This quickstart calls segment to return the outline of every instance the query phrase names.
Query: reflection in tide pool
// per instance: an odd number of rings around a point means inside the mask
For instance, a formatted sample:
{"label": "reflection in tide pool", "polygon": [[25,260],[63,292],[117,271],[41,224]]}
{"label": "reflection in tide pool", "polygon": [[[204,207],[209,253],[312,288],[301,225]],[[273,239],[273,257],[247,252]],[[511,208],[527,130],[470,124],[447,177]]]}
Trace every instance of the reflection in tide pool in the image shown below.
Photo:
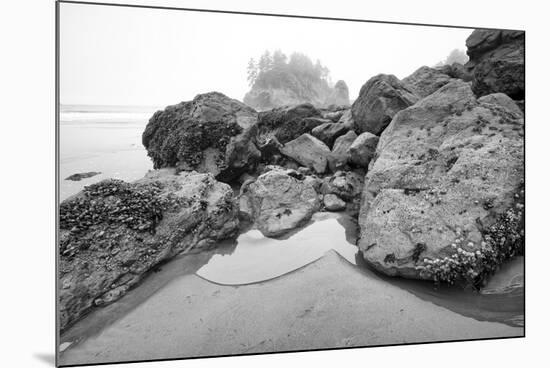
{"label": "reflection in tide pool", "polygon": [[218,248],[208,262],[195,273],[199,276],[214,283],[225,285],[241,285],[265,281],[281,276],[298,269],[322,257],[330,250],[334,250],[365,275],[365,283],[372,279],[381,279],[388,283],[388,288],[397,287],[405,290],[419,298],[455,312],[478,320],[504,323],[513,326],[524,326],[524,312],[523,257],[518,257],[502,266],[500,270],[490,279],[489,284],[479,292],[456,285],[443,285],[435,286],[432,281],[413,280],[391,277],[375,272],[364,262],[355,245],[356,224],[348,215],[329,213],[316,213],[312,219],[312,223],[285,239],[266,238],[257,230],[251,230],[239,236],[237,240],[237,245],[228,250],[223,247]]}
{"label": "reflection in tide pool", "polygon": [[197,275],[212,282],[227,285],[237,285],[248,284],[268,280],[282,275],[304,266],[320,258],[329,250],[334,250],[355,266],[357,249],[346,237],[346,230],[342,222],[344,215],[325,213],[316,213],[313,217],[313,223],[286,239],[265,238],[259,230],[251,230],[239,236],[235,250],[230,254],[217,254],[212,257],[209,262],[197,271]]}

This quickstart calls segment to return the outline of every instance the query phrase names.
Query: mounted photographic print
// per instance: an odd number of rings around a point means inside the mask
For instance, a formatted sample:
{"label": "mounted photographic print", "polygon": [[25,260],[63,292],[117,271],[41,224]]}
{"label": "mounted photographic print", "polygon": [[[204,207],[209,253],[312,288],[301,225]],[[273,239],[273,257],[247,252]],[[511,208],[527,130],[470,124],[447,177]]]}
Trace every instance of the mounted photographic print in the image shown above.
{"label": "mounted photographic print", "polygon": [[521,31],[280,15],[59,1],[57,5],[58,193],[57,304],[57,365],[65,366],[268,353],[518,337],[524,337],[524,118],[525,100],[524,71],[525,33]]}

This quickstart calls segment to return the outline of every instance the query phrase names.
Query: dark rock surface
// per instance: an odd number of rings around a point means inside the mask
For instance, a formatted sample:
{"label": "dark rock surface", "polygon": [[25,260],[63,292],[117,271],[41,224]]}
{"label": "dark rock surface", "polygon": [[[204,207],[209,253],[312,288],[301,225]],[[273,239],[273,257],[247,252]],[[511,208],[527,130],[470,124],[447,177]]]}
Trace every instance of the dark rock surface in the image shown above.
{"label": "dark rock surface", "polygon": [[145,178],[133,183],[128,183],[118,180],[105,180],[89,186],[85,190],[60,204],[59,283],[60,330],[62,330],[96,306],[100,306],[117,300],[140,281],[155,265],[176,255],[206,248],[223,239],[231,238],[237,235],[239,221],[237,217],[238,211],[233,198],[233,192],[229,185],[217,182],[211,174],[201,174],[194,172],[185,172],[175,175],[175,169],[163,169],[149,173]]}
{"label": "dark rock surface", "polygon": [[335,139],[345,134],[349,130],[344,124],[329,122],[331,123],[324,123],[312,129],[311,134],[312,135],[322,141],[330,148],[333,146]]}
{"label": "dark rock surface", "polygon": [[66,180],[75,181],[79,181],[83,179],[88,178],[101,174],[101,172],[87,172],[83,173],[77,173],[73,174],[66,178],[64,179]]}
{"label": "dark rock surface", "polygon": [[380,135],[389,124],[396,113],[412,105],[420,99],[408,86],[392,75],[379,74],[368,80],[362,87],[358,97],[353,104],[351,108],[351,113],[355,124],[355,128],[356,133],[370,132],[376,135]]}
{"label": "dark rock surface", "polygon": [[413,106],[399,112],[381,136],[377,150],[378,157],[367,173],[359,218],[361,233],[359,245],[368,263],[385,274],[452,282],[463,277],[476,284],[506,259],[521,251],[523,245],[521,200],[524,170],[523,143],[524,120],[508,107],[514,102],[504,95],[477,99],[467,83],[456,79]]}
{"label": "dark rock surface", "polygon": [[450,65],[447,64],[437,68],[436,69],[441,72],[448,75],[449,77],[457,79],[461,79],[467,82],[471,81],[473,77],[466,69],[465,65],[456,62]]}
{"label": "dark rock surface", "polygon": [[503,92],[515,100],[523,100],[525,95],[525,67],[524,63],[525,51],[525,33],[521,31],[497,30],[489,30],[477,29],[466,39],[467,53],[471,60],[466,65],[467,71],[473,75],[473,83],[472,88],[477,97],[498,92]]}
{"label": "dark rock surface", "polygon": [[142,141],[156,168],[171,167],[176,167],[181,170],[212,173],[217,179],[224,181],[230,181],[241,175],[244,171],[253,169],[261,156],[255,145],[257,114],[254,110],[238,101],[217,92],[211,92],[196,96],[193,100],[168,107],[164,110],[156,112],[150,120],[142,136]]}
{"label": "dark rock surface", "polygon": [[258,177],[257,181],[245,183],[241,188],[240,197],[240,211],[252,220],[257,228],[267,237],[278,237],[307,222],[315,212],[319,209],[320,203],[317,192],[311,182],[306,181],[304,176],[293,170],[274,167]]}
{"label": "dark rock surface", "polygon": [[296,138],[305,133],[309,133],[314,128],[322,124],[330,121],[322,118],[321,112],[311,104],[300,104],[300,105],[280,107],[268,111],[260,112],[258,116],[258,129],[261,143],[269,137],[275,137],[282,145]]}

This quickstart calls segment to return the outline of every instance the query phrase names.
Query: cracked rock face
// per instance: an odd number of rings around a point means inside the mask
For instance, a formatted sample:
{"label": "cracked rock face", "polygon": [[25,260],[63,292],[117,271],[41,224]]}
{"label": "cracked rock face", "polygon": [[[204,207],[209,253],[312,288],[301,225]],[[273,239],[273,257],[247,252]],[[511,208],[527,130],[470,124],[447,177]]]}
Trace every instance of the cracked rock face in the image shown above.
{"label": "cracked rock face", "polygon": [[177,176],[174,169],[162,169],[150,173],[144,178],[132,184],[117,180],[106,180],[90,186],[83,191],[63,202],[60,208],[60,236],[59,281],[60,329],[63,330],[94,307],[108,304],[120,298],[160,262],[171,258],[178,254],[204,249],[223,239],[236,237],[238,229],[238,211],[233,198],[233,192],[229,185],[217,182],[211,174],[201,174],[194,172],[183,172]]}
{"label": "cracked rock face", "polygon": [[241,188],[240,201],[240,207],[254,222],[257,228],[267,237],[278,237],[301,225],[305,224],[319,208],[320,200],[312,182],[307,180],[304,176],[293,170],[285,170],[281,168],[275,168],[259,176],[256,181],[244,184]]}
{"label": "cracked rock face", "polygon": [[362,195],[362,203],[359,219],[361,234],[359,245],[367,262],[383,273],[411,278],[430,278],[430,274],[419,272],[424,260],[450,258],[458,251],[452,245],[466,247],[469,252],[481,251],[485,231],[513,205],[517,189],[523,185],[524,166],[523,145],[524,121],[511,99],[503,94],[477,99],[468,84],[459,80],[454,80],[416,104],[396,114],[391,123],[381,136],[378,144],[376,161],[370,165]]}

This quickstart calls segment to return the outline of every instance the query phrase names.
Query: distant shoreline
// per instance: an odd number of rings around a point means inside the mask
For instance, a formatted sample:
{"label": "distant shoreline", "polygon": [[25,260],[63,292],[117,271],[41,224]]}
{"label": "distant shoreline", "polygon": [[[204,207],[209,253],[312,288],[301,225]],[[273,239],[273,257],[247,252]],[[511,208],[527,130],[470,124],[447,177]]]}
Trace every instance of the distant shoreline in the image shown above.
{"label": "distant shoreline", "polygon": [[165,106],[159,105],[114,105],[92,104],[60,104],[60,112],[63,113],[69,112],[76,113],[101,112],[147,112],[159,110],[165,108]]}

